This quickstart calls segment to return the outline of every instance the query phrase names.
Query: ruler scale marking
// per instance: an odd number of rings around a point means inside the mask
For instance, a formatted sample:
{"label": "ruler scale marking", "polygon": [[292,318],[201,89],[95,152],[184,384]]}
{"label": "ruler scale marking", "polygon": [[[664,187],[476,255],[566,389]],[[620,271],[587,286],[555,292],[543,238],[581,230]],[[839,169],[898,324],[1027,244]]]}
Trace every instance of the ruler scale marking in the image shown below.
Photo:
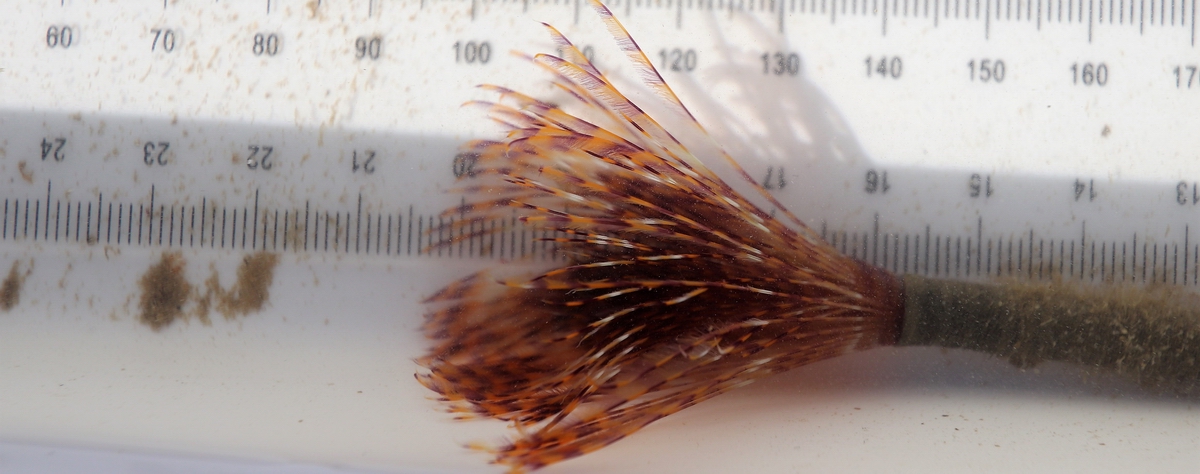
{"label": "ruler scale marking", "polygon": [[[198,233],[203,240],[205,231],[220,232],[223,238],[239,242],[233,249],[279,249],[279,209],[257,209],[262,230],[251,221],[254,207],[221,208],[222,231],[213,226],[196,231],[195,212],[201,212],[201,226],[207,225],[207,198],[200,205],[191,207],[160,204],[154,211],[158,219],[149,219],[148,206],[130,202],[110,202],[109,206],[116,206],[116,222],[108,225],[118,230],[116,244],[156,247],[194,246]],[[82,243],[91,215],[82,202],[66,202],[55,199],[52,192],[49,201],[57,205],[46,213],[46,199],[6,200],[8,216],[3,220],[10,228],[15,220],[30,228],[16,237],[36,241],[68,241],[74,225],[76,240]],[[930,274],[976,277],[995,273],[996,239],[987,236],[983,218],[977,218],[972,235],[946,235],[938,232],[932,240],[936,243],[946,239],[947,245],[936,244]],[[1075,239],[1062,239],[1059,243],[1060,272],[1068,278],[1087,281],[1108,280],[1122,269],[1116,262],[1120,259],[1137,262],[1136,251],[1131,258],[1126,245],[1124,257],[1116,255],[1116,242],[1102,239],[1098,244],[1084,220]],[[880,213],[877,224],[873,216],[870,232],[840,231],[829,242],[848,253],[900,272],[912,265],[904,262],[913,244],[912,236],[906,236],[909,250],[901,251],[900,235],[883,229],[892,224]],[[520,238],[508,239],[511,233],[503,221],[467,222],[452,235],[446,233],[458,226],[458,218],[442,220],[436,240],[422,246],[444,246],[454,240],[472,240],[462,251],[442,251],[442,255],[457,258],[496,258],[507,255],[496,250],[517,245]],[[1195,285],[1194,257],[1189,224],[1184,222],[1183,236],[1178,239],[1144,244],[1148,259],[1144,264],[1145,280],[1176,285]],[[361,222],[349,211],[329,212],[321,210],[327,224],[323,231],[317,226],[318,240],[326,240],[321,246],[337,253],[363,253],[365,244],[368,252],[386,253],[385,224],[382,215],[366,211],[366,234],[357,242],[357,252],[350,247],[350,229],[346,226],[352,219],[360,222],[358,233],[362,236]],[[1031,228],[1023,238],[1000,239],[1000,256],[1004,263],[1003,275],[1037,278],[1032,272],[1037,255],[1025,256],[1025,243],[1035,238]],[[539,258],[555,259],[559,240],[568,236],[559,230],[547,229],[537,237]],[[284,213],[285,233],[290,225],[290,211]],[[44,223],[46,214],[55,222],[55,229]],[[947,266],[942,265],[941,251],[947,251]],[[157,236],[147,241],[152,228],[157,229]],[[260,229],[264,236],[260,239],[250,240]],[[7,241],[12,239],[11,233],[1,228]],[[96,207],[94,200],[87,202],[87,208]],[[829,230],[826,223],[822,231],[828,238]],[[226,241],[221,248],[231,248]]]}
{"label": "ruler scale marking", "polygon": [[122,228],[124,221],[124,215],[125,205],[117,205],[117,237],[116,244],[119,246],[121,243],[122,232]]}
{"label": "ruler scale marking", "polygon": [[[50,226],[50,213],[52,200],[51,199],[51,181],[47,181],[47,198],[46,202],[45,225],[43,240],[48,241],[50,240],[49,236]],[[57,239],[57,233],[56,235],[56,241]]]}
{"label": "ruler scale marking", "polygon": [[1007,255],[1006,259],[1007,265],[1007,277],[1019,277],[1022,270],[1021,265],[1021,256],[1019,252],[1022,242],[1022,237],[1010,237],[1007,241]]}
{"label": "ruler scale marking", "polygon": [[1178,284],[1179,257],[1178,246],[1177,244],[1172,244],[1172,273],[1171,277],[1172,281],[1172,284]]}
{"label": "ruler scale marking", "polygon": [[1094,240],[1089,243],[1090,244],[1088,257],[1089,261],[1088,260],[1087,278],[1090,282],[1095,280],[1095,259],[1096,251],[1095,242]]}
{"label": "ruler scale marking", "polygon": [[[964,276],[969,278],[971,276],[972,262],[972,254],[973,244],[972,237],[967,237],[965,243],[965,247],[963,255],[965,256],[963,266],[963,272]],[[976,273],[978,273],[978,268],[976,268]]]}
{"label": "ruler scale marking", "polygon": [[[983,228],[983,218],[981,214],[977,219],[976,224],[976,228],[975,243],[976,241],[975,254],[976,264],[975,266],[977,275],[982,275],[986,274],[986,271],[981,271],[983,254],[982,256]],[[968,252],[968,263],[970,258],[970,252]]]}
{"label": "ruler scale marking", "polygon": [[[988,239],[988,258],[985,259],[983,268],[978,270],[979,275],[991,275],[991,246],[992,242],[991,239]],[[996,269],[996,275],[1000,274],[1000,265],[997,264]],[[980,244],[984,244],[981,241]],[[997,252],[1001,252],[998,249]]]}
{"label": "ruler scale marking", "polygon": [[[954,275],[956,278],[961,276],[965,271],[969,276],[969,257],[968,257],[965,270],[962,257],[963,253],[963,241],[961,236],[954,238],[955,246],[955,268]],[[969,256],[969,249],[970,241],[968,237],[967,242],[967,253]]]}
{"label": "ruler scale marking", "polygon": [[1144,261],[1143,269],[1144,273],[1148,272],[1148,277],[1143,277],[1152,283],[1157,282],[1158,278],[1158,255],[1159,245],[1156,243],[1148,248],[1152,251],[1152,256],[1149,262],[1149,268]]}
{"label": "ruler scale marking", "polygon": [[[82,202],[76,202],[75,237],[75,242],[80,242],[81,240],[80,234],[81,224]],[[88,228],[83,235],[86,240],[89,233],[90,235],[90,222],[91,204],[89,201],[88,206],[88,216],[87,220]]]}
{"label": "ruler scale marking", "polygon": [[[165,205],[159,205],[158,210],[158,245],[162,246],[163,236],[163,230],[165,218]],[[148,219],[151,223],[151,227],[153,227],[154,215],[154,207],[152,204],[149,208],[150,218]],[[152,244],[154,237],[153,232],[150,232],[147,243]],[[169,224],[171,225],[171,229],[173,232],[173,218]],[[168,235],[168,247],[170,243],[170,235]],[[173,205],[172,207],[172,218],[173,216]]]}
{"label": "ruler scale marking", "polygon": [[[984,39],[990,39],[991,13],[992,0],[984,0],[985,7],[984,18]],[[997,11],[999,8],[997,4]],[[977,7],[978,9],[978,2]]]}
{"label": "ruler scale marking", "polygon": [[[154,226],[153,213],[155,202],[155,185],[152,184],[150,189],[149,200],[149,207],[151,214],[151,219],[149,220],[148,239],[148,243],[152,241],[154,233]],[[139,221],[138,242],[141,243],[141,214],[139,211]],[[161,220],[159,224],[160,234],[161,235]],[[158,242],[161,244],[161,236]]]}
{"label": "ruler scale marking", "polygon": [[[249,223],[251,229],[251,248],[253,249],[257,248],[257,237],[259,218],[259,189],[255,188],[255,196],[253,210],[253,217]],[[245,239],[245,235],[243,233],[243,240]]]}
{"label": "ruler scale marking", "polygon": [[[288,250],[289,236],[292,226],[296,225],[295,221],[297,213],[292,213],[290,209],[285,209],[283,223],[284,223],[282,241],[282,247],[285,252]],[[293,245],[293,252],[298,251],[295,245]]]}
{"label": "ruler scale marking", "polygon": [[[256,226],[254,226],[254,221],[250,219],[250,208],[244,207],[241,210],[242,219],[241,234],[241,249],[245,250],[247,247],[247,242],[249,237],[250,247],[252,250],[254,243],[252,236],[253,230],[256,230]],[[235,222],[234,234],[237,235],[236,220]],[[235,221],[237,211],[235,208]]]}
{"label": "ruler scale marking", "polygon": [[900,244],[901,236],[898,234],[890,234],[892,238],[892,273],[899,273],[901,270],[900,263],[901,259],[900,250]]}
{"label": "ruler scale marking", "polygon": [[[886,269],[888,268],[888,234],[883,234],[883,259],[880,261],[883,263],[877,263],[873,262],[870,264]],[[876,239],[875,245],[878,245],[878,239]]]}
{"label": "ruler scale marking", "polygon": [[[361,192],[358,195],[357,201],[356,214],[354,219],[355,225],[354,250],[356,254],[360,252],[360,242],[362,238],[361,232],[362,212],[362,197]],[[347,238],[347,251],[348,253],[349,240]],[[346,232],[350,232],[348,228]],[[347,221],[349,222],[349,216]]]}

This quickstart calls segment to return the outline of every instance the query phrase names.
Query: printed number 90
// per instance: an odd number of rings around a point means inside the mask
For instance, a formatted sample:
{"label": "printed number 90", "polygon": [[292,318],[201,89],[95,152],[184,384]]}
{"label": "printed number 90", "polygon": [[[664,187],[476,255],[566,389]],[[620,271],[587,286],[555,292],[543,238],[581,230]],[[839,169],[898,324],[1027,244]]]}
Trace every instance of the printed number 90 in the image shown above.
{"label": "printed number 90", "polygon": [[358,37],[355,42],[355,58],[360,60],[366,58],[373,60],[377,60],[381,57],[382,39],[380,36],[374,36],[372,37]]}

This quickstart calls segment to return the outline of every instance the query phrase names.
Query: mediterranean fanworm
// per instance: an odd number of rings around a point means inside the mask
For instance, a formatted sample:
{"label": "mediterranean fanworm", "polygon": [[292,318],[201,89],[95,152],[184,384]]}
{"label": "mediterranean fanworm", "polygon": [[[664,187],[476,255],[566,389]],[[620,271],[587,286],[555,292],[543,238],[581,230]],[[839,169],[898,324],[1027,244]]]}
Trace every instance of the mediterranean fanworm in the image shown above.
{"label": "mediterranean fanworm", "polygon": [[[1187,392],[1200,388],[1200,315],[1191,296],[1143,288],[1118,290],[1057,284],[957,282],[891,274],[839,253],[790,213],[725,154],[726,163],[759,194],[751,200],[719,177],[644,109],[627,98],[569,40],[547,24],[560,55],[541,54],[526,58],[552,75],[553,84],[573,98],[580,114],[500,86],[482,86],[500,96],[498,102],[475,102],[509,131],[502,139],[469,142],[464,149],[476,162],[474,177],[464,184],[465,204],[450,210],[461,239],[488,232],[481,223],[517,215],[525,225],[550,232],[561,266],[534,274],[514,277],[480,273],[458,280],[428,298],[429,311],[424,329],[432,344],[416,378],[461,416],[508,420],[518,434],[506,444],[489,448],[497,462],[517,470],[535,469],[604,447],[665,416],[770,375],[841,354],[886,345],[932,345],[985,351],[1026,366],[1043,360],[1062,360],[1126,374],[1148,384]],[[704,132],[623,27],[602,4],[593,5],[646,86],[696,135]],[[753,200],[768,203],[782,215],[776,218]]]}

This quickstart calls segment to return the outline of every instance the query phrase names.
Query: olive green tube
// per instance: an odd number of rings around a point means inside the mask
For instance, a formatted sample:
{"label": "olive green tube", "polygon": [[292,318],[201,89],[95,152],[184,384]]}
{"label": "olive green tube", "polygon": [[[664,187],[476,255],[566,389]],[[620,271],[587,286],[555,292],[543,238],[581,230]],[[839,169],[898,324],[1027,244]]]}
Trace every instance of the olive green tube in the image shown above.
{"label": "olive green tube", "polygon": [[943,280],[908,275],[903,277],[905,289],[905,313],[898,345],[960,348],[989,353],[1006,358],[1015,365],[1026,367],[1042,361],[1064,361],[1115,372],[1132,377],[1144,385],[1189,394],[1200,394],[1200,299],[1192,294],[1166,288],[1104,285],[1038,284],[1020,282],[980,283]]}

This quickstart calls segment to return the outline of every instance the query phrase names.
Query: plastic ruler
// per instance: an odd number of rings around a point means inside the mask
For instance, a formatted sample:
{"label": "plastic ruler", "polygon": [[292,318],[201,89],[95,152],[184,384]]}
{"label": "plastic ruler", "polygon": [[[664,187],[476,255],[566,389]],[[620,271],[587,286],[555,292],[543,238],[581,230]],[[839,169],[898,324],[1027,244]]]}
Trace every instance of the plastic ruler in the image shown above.
{"label": "plastic ruler", "polygon": [[[166,358],[166,338],[197,343],[195,331],[263,331],[277,345],[293,332],[359,319],[338,335],[304,340],[333,351],[323,340],[355,341],[360,335],[408,331],[401,359],[419,354],[419,297],[480,262],[536,260],[549,255],[549,245],[511,219],[488,223],[496,233],[449,247],[430,247],[448,234],[428,231],[453,218],[439,213],[462,198],[446,191],[470,176],[472,163],[456,151],[463,141],[499,133],[477,110],[459,108],[465,100],[490,97],[472,86],[491,82],[534,93],[549,93],[544,76],[509,52],[554,52],[537,21],[555,24],[617,78],[630,71],[584,1],[180,0],[136,1],[9,1],[0,37],[0,272],[21,283],[0,342],[29,362],[56,351],[101,349],[88,330]],[[1141,282],[1193,286],[1200,282],[1200,167],[1196,112],[1200,102],[1200,55],[1196,47],[1196,0],[908,0],[624,1],[609,4],[702,122],[770,190],[840,250],[895,271],[959,278],[1003,277]],[[279,256],[269,300],[260,310],[203,328],[192,318],[155,331],[139,323],[140,278],[166,254],[179,254],[193,294],[201,294],[210,274],[229,292],[241,261],[262,251]],[[65,429],[69,437],[40,432],[28,439],[88,443],[104,433]],[[9,412],[6,438],[20,440],[36,423]],[[243,361],[264,349],[230,335],[236,358]],[[170,449],[188,440],[159,444],[130,434],[113,443]],[[32,400],[41,392],[8,388],[13,399]],[[28,363],[8,376],[40,380]],[[398,306],[411,315],[393,321],[382,315]],[[193,313],[199,299],[189,295],[184,312]],[[98,408],[80,401],[76,415]],[[150,373],[173,373],[156,364]]]}

